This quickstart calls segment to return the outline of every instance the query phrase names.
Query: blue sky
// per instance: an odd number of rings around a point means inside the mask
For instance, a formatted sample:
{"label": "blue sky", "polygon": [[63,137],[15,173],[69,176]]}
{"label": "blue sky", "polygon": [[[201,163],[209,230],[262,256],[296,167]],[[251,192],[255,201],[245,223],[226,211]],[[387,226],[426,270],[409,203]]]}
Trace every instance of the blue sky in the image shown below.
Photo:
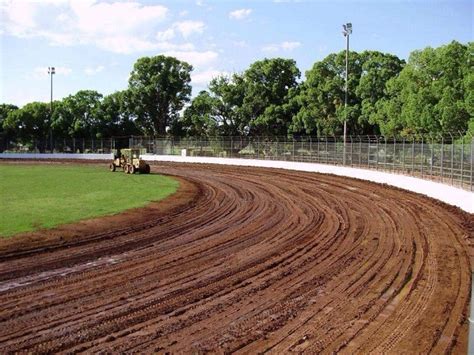
{"label": "blue sky", "polygon": [[456,40],[465,43],[473,40],[473,1],[447,1],[298,1],[294,0],[228,1],[187,0],[169,1],[136,0],[132,1],[68,0],[0,0],[0,103],[12,103],[20,106],[32,101],[49,101],[50,84],[47,69],[48,65],[58,68],[54,80],[54,98],[59,99],[83,89],[93,89],[105,95],[126,88],[129,73],[139,57],[163,54],[175,56],[193,65],[192,84],[194,94],[207,87],[208,80],[217,75],[243,71],[253,62],[264,58],[279,57],[294,58],[303,74],[316,61],[345,48],[345,40],[341,32],[343,23],[352,22],[354,30],[351,38],[351,49],[361,51],[369,49],[392,53],[406,60],[411,51],[429,46],[436,47]]}

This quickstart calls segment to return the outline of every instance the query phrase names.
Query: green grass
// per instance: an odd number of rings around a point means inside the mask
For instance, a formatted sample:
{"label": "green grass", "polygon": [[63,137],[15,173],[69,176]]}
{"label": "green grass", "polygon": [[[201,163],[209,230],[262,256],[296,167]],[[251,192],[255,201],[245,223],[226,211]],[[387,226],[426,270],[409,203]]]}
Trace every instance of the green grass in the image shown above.
{"label": "green grass", "polygon": [[59,225],[93,217],[114,214],[132,208],[144,206],[151,201],[158,201],[175,192],[179,186],[179,182],[169,177],[152,174],[147,175],[143,174],[129,175],[119,171],[109,172],[105,163],[104,167],[51,165],[0,165],[0,237],[8,237],[18,233],[36,230],[42,228],[49,228]]}

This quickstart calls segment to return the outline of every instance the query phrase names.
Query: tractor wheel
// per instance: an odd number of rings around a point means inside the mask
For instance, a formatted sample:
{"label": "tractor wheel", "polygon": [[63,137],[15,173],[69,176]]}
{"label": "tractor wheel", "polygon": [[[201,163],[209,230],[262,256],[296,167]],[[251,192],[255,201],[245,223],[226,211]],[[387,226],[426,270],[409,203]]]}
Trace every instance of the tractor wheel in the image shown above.
{"label": "tractor wheel", "polygon": [[130,174],[134,174],[136,170],[134,165],[130,164],[132,165],[129,165],[129,172]]}
{"label": "tractor wheel", "polygon": [[148,164],[146,164],[145,169],[145,173],[148,174],[149,174],[151,169],[150,170],[150,165]]}
{"label": "tractor wheel", "polygon": [[125,164],[124,167],[124,173],[129,174],[129,168],[128,164]]}
{"label": "tractor wheel", "polygon": [[116,168],[116,167],[114,163],[110,163],[109,165],[109,169],[111,172],[115,172]]}

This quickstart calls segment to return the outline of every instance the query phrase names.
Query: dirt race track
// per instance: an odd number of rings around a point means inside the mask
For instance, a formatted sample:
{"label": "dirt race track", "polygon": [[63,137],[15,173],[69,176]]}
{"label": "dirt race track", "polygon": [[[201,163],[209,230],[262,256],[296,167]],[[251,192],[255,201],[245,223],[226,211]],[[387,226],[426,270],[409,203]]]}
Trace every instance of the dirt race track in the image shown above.
{"label": "dirt race track", "polygon": [[473,216],[418,195],[366,182],[325,175],[277,170],[217,166],[155,165],[152,169],[183,178],[181,192],[160,205],[122,215],[33,234],[0,243],[0,353],[20,352],[200,352],[285,353],[289,352],[326,353],[423,353],[466,352],[468,307],[470,291],[470,257],[472,253]]}

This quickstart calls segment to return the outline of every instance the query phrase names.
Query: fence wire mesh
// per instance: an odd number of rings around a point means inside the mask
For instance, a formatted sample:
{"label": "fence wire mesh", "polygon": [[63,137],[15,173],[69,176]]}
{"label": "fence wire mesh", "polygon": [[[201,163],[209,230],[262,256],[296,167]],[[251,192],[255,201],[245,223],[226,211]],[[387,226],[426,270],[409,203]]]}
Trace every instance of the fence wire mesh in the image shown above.
{"label": "fence wire mesh", "polygon": [[450,137],[446,138],[401,138],[374,136],[348,136],[345,145],[342,137],[302,137],[298,138],[276,137],[254,137],[174,138],[134,137],[115,137],[104,139],[93,139],[73,138],[50,141],[34,141],[26,146],[0,139],[0,152],[51,153],[112,153],[115,149],[128,148],[144,148],[148,154],[165,155],[181,155],[203,157],[276,160],[340,165],[400,173],[438,181],[473,191],[474,139]]}

